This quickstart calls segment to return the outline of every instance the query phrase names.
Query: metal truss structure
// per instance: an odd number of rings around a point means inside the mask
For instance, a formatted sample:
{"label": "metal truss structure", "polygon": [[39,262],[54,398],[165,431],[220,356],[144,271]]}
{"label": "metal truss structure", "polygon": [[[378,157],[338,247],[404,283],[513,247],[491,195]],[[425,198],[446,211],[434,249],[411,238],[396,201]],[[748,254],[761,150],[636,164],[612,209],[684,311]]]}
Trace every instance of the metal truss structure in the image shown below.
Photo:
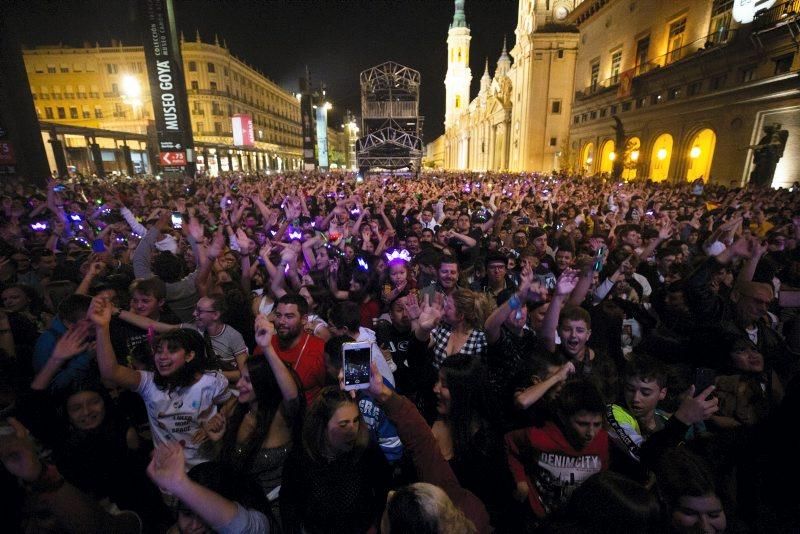
{"label": "metal truss structure", "polygon": [[423,154],[422,133],[423,118],[419,114],[419,103],[420,73],[413,69],[390,61],[363,71],[360,76],[362,111],[362,128],[363,136],[356,142],[356,154],[357,164],[362,173],[373,169],[404,170],[419,171]]}

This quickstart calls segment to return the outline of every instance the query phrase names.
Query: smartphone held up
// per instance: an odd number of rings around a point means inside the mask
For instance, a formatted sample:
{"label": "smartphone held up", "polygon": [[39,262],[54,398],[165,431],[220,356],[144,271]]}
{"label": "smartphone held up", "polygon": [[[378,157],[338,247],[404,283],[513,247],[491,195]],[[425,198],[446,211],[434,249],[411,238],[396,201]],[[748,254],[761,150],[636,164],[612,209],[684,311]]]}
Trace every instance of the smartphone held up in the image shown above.
{"label": "smartphone held up", "polygon": [[343,344],[342,351],[344,382],[344,388],[346,391],[362,389],[368,389],[370,380],[371,352],[371,344],[368,342],[353,342]]}

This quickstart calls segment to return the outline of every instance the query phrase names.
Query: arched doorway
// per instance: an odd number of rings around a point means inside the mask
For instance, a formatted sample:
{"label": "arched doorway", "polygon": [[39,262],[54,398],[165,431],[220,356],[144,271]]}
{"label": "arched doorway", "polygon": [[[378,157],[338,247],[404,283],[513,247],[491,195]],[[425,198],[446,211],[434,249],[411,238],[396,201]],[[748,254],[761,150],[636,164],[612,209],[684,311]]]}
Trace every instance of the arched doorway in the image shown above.
{"label": "arched doorway", "polygon": [[716,140],[716,136],[713,130],[706,128],[696,134],[688,146],[688,164],[686,176],[686,180],[690,182],[700,177],[707,182],[709,178],[709,174],[713,158]]}
{"label": "arched doorway", "polygon": [[634,180],[637,176],[637,167],[640,156],[641,140],[637,137],[631,137],[626,141],[624,153],[623,168],[623,172],[622,176],[625,181]]}
{"label": "arched doorway", "polygon": [[655,141],[652,148],[650,159],[650,174],[649,176],[652,181],[662,181],[667,179],[672,155],[673,145],[673,138],[669,133],[663,133]]}
{"label": "arched doorway", "polygon": [[590,142],[584,146],[581,155],[581,166],[589,172],[590,172],[593,167],[594,161],[594,156],[595,148],[593,143]]}
{"label": "arched doorway", "polygon": [[602,145],[602,149],[600,155],[599,168],[599,172],[612,174],[614,160],[616,159],[617,155],[615,151],[615,144],[613,140],[608,140]]}

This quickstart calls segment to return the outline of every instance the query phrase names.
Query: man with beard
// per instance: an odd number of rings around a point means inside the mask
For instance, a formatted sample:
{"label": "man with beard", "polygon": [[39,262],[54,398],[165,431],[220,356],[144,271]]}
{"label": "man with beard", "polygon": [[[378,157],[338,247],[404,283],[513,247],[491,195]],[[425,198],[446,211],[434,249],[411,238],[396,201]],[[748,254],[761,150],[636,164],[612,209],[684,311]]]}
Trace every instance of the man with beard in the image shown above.
{"label": "man with beard", "polygon": [[450,295],[456,289],[459,278],[459,266],[457,260],[454,256],[448,256],[446,255],[441,257],[437,265],[437,279],[435,284],[426,286],[420,291],[419,300],[422,303],[426,294],[432,303],[434,299],[435,293],[440,293],[446,296]]}
{"label": "man with beard", "polygon": [[326,382],[326,372],[324,356],[324,341],[320,338],[304,332],[304,326],[307,320],[308,304],[304,298],[298,295],[291,295],[287,294],[278,299],[273,314],[273,320],[276,335],[272,337],[272,346],[279,357],[297,373],[303,387],[307,405],[311,402]]}

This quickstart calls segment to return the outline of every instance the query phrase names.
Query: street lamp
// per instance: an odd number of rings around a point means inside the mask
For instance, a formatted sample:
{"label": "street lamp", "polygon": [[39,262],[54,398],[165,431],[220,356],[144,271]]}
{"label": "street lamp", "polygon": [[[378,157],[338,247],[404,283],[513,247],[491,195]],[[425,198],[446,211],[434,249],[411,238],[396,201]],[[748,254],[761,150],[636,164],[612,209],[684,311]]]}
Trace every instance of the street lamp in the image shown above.
{"label": "street lamp", "polygon": [[667,150],[664,148],[660,148],[657,152],[657,157],[658,159],[663,161],[667,156]]}
{"label": "street lamp", "polygon": [[612,152],[609,153],[608,157],[611,162],[615,161],[616,157],[616,153],[612,151]]}
{"label": "street lamp", "polygon": [[138,79],[131,75],[124,75],[122,79],[122,94],[123,100],[127,102],[134,107],[138,107],[142,105],[142,90],[141,85]]}
{"label": "street lamp", "polygon": [[691,149],[690,154],[691,159],[695,159],[699,157],[701,153],[701,150],[699,146],[695,146]]}
{"label": "street lamp", "polygon": [[630,159],[634,162],[638,161],[639,157],[640,154],[638,150],[633,150],[630,155]]}

